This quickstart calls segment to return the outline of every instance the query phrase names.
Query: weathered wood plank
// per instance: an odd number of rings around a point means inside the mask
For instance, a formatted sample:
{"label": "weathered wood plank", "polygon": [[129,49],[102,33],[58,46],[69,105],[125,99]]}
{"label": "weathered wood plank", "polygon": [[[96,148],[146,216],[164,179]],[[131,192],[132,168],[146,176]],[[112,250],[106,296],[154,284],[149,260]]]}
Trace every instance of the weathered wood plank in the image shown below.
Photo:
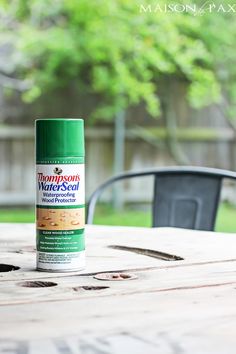
{"label": "weathered wood plank", "polygon": [[[79,273],[84,274],[96,272],[146,268],[155,267],[174,267],[182,265],[185,266],[192,263],[219,262],[236,259],[236,238],[234,234],[220,234],[208,232],[201,232],[177,229],[164,228],[148,229],[142,228],[86,226],[87,261],[87,265],[85,270]],[[34,225],[24,224],[1,224],[1,239],[0,243],[1,255],[1,262],[12,264],[21,268],[18,272],[0,273],[0,282],[6,280],[41,278],[45,277],[44,273],[35,272],[35,255],[32,251],[35,244],[35,234]],[[179,256],[185,259],[182,261],[165,261],[142,255],[110,248],[111,245],[125,245],[131,247],[147,248]],[[63,273],[63,277],[71,275]],[[54,277],[52,272],[49,276]]]}
{"label": "weathered wood plank", "polygon": [[[0,313],[1,338],[11,340],[33,341],[39,339],[53,338],[75,336],[82,341],[86,336],[91,341],[95,337],[105,341],[112,334],[127,333],[127,341],[137,334],[142,333],[143,340],[147,342],[151,332],[153,341],[163,334],[176,339],[176,345],[182,346],[184,344],[187,353],[191,352],[198,353],[196,349],[207,344],[211,349],[208,353],[234,353],[234,347],[236,343],[235,334],[236,312],[233,299],[235,291],[231,285],[223,288],[218,288],[217,292],[212,288],[196,289],[192,292],[184,291],[179,292],[130,294],[119,296],[78,298],[78,301],[71,301],[43,303],[23,305],[1,306]],[[125,338],[120,338],[120,345],[126,344]],[[232,350],[227,352],[222,350],[224,347]],[[220,344],[221,350],[217,351]],[[98,343],[95,349],[99,348]]]}
{"label": "weathered wood plank", "polygon": [[[155,267],[173,267],[195,263],[216,262],[236,259],[236,238],[234,234],[220,234],[208,232],[201,232],[177,229],[165,228],[148,229],[144,228],[114,227],[93,226],[89,225],[86,229],[87,259],[87,265],[85,270],[79,273],[84,274],[96,272],[146,268]],[[35,272],[35,255],[32,251],[35,244],[35,232],[34,225],[26,224],[1,224],[1,239],[0,243],[1,255],[1,262],[13,264],[22,268],[18,271],[7,273],[0,273],[0,282],[6,280],[41,278],[45,277],[44,273]],[[179,256],[185,259],[182,261],[165,261],[142,255],[110,248],[111,245],[125,245],[131,247],[147,248]],[[63,272],[62,277],[71,276]],[[49,276],[55,276],[52,272]]]}
{"label": "weathered wood plank", "polygon": [[[98,280],[92,275],[74,275],[62,277],[57,277],[55,273],[53,278],[45,273],[41,281],[46,282],[53,282],[58,285],[55,287],[35,288],[30,286],[31,281],[39,280],[35,277],[27,281],[22,279],[5,281],[0,284],[0,306],[13,304],[36,303],[42,303],[55,301],[76,300],[83,298],[98,297],[120,296],[134,294],[186,291],[194,291],[195,289],[208,288],[218,288],[228,286],[236,287],[235,269],[236,263],[230,262],[218,264],[218,271],[216,271],[216,264],[203,264],[199,266],[194,265],[190,266],[186,269],[182,267],[174,268],[150,269],[131,271],[128,272],[137,276],[137,279],[126,281],[105,281]],[[29,287],[23,287],[24,284],[29,285]]]}
{"label": "weathered wood plank", "polygon": [[[71,274],[65,273],[41,273],[34,270],[35,255],[30,250],[34,243],[34,225],[0,225],[0,236],[1,263],[7,262],[22,266],[21,270],[8,273],[0,273],[0,353],[10,352],[22,354],[56,354],[97,353],[102,354],[115,353],[156,353],[167,354],[171,353],[234,354],[236,342],[235,330],[236,326],[236,308],[235,304],[236,272],[236,236],[231,234],[220,234],[187,230],[164,228],[155,229],[87,226],[87,253],[88,265],[84,272]],[[182,256],[184,260],[171,262],[108,247],[115,244],[156,250]],[[103,271],[113,271],[118,270],[136,269],[130,272],[137,275],[137,279],[128,281],[101,281],[93,278],[93,274]],[[58,286],[33,288],[21,286],[27,280],[53,281]]]}

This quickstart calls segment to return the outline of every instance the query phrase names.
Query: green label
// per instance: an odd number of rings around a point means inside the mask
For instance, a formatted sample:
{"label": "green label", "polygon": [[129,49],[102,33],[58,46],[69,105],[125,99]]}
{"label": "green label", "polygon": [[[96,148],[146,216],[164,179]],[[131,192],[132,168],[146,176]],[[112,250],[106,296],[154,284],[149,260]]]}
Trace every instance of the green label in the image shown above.
{"label": "green label", "polygon": [[57,164],[84,164],[84,157],[82,157],[64,158],[66,157],[60,158],[57,157],[53,159],[44,158],[46,159],[37,159],[36,163],[39,164],[44,164],[48,165],[48,164],[52,165]]}
{"label": "green label", "polygon": [[85,204],[79,205],[69,205],[65,206],[59,205],[61,206],[56,206],[52,205],[54,206],[38,205],[37,203],[36,207],[38,208],[45,209],[78,209],[85,208]]}
{"label": "green label", "polygon": [[37,230],[37,251],[44,252],[60,253],[73,252],[79,252],[85,250],[84,228],[77,230],[59,230],[55,231],[43,230]]}

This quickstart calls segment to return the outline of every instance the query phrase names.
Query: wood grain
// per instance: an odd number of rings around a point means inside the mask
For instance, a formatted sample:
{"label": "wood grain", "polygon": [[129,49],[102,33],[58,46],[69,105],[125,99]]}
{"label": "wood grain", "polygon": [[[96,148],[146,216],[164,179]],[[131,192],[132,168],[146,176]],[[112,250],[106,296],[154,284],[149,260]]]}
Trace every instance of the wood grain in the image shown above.
{"label": "wood grain", "polygon": [[[99,353],[97,354],[118,353],[159,353],[163,354],[176,353],[183,354],[191,353],[234,354],[236,345],[236,308],[235,304],[236,284],[236,235],[166,228],[153,229],[137,228],[90,226],[86,228],[87,244],[87,268],[81,273],[43,273],[35,271],[35,254],[33,250],[35,239],[34,225],[24,224],[0,224],[0,262],[20,266],[20,270],[0,274],[0,353],[41,354]],[[177,255],[185,259],[178,261],[167,261],[119,249],[110,248],[114,245],[147,249]],[[94,278],[95,273],[125,270],[136,275],[138,279],[119,281],[102,281]],[[46,283],[55,283],[55,286],[24,287],[26,282]]]}

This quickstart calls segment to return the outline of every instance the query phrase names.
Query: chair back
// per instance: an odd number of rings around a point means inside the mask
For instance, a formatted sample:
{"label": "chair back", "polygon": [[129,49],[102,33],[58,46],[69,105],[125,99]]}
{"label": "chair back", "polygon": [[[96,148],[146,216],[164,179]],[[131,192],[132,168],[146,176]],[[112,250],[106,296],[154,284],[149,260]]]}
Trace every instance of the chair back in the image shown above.
{"label": "chair back", "polygon": [[166,226],[183,228],[201,230],[213,230],[214,228],[219,201],[222,181],[222,178],[218,176],[195,175],[190,173],[185,174],[181,173],[157,175],[155,177],[153,207],[153,227],[159,227]]}
{"label": "chair back", "polygon": [[220,197],[223,178],[236,179],[236,172],[226,170],[200,167],[183,167],[171,167],[149,170],[138,172],[127,172],[114,177],[108,180],[94,191],[88,203],[87,214],[87,223],[92,225],[96,204],[100,196],[107,187],[116,182],[124,179],[148,176],[154,176],[154,188],[152,208],[152,227],[175,227],[210,231],[214,230],[215,223]]}

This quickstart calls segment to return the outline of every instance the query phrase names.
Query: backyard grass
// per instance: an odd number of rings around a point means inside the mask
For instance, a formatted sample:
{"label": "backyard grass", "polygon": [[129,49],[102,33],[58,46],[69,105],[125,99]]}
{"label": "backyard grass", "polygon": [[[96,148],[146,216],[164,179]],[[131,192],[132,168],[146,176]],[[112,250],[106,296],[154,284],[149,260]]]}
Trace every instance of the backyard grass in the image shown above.
{"label": "backyard grass", "polygon": [[[140,210],[136,210],[126,207],[125,210],[115,212],[112,208],[107,205],[100,205],[96,210],[96,214],[94,223],[102,225],[112,225],[135,226],[142,226],[149,227],[151,224],[151,214],[147,211]],[[236,207],[227,203],[222,203],[219,209],[216,225],[216,231],[221,232],[236,232]],[[35,213],[33,208],[28,209],[0,209],[0,222],[14,222],[27,223],[34,222],[35,218]]]}

